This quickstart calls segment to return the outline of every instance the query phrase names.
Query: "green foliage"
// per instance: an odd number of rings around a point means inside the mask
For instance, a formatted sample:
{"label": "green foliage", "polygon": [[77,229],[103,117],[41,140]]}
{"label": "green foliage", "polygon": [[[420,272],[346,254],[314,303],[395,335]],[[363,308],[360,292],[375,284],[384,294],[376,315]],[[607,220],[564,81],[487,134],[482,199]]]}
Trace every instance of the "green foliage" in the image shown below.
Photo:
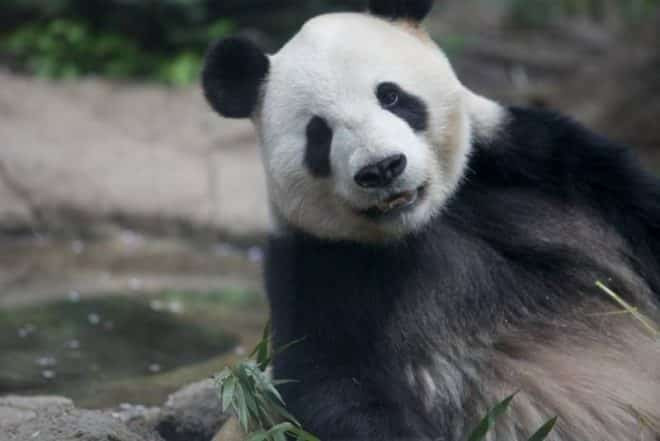
{"label": "green foliage", "polygon": [[[41,77],[54,78],[73,78],[85,75],[100,75],[115,78],[137,78],[152,79],[174,85],[189,84],[198,78],[202,66],[204,49],[201,47],[183,50],[172,55],[150,51],[140,47],[137,41],[116,33],[95,31],[85,23],[64,19],[58,19],[50,22],[30,24],[20,28],[0,41],[0,49],[14,56],[17,61],[29,71]],[[214,24],[209,30],[209,41],[232,28],[229,22],[224,21]]]}
{"label": "green foliage", "polygon": [[320,441],[316,437],[305,431],[295,417],[288,412],[284,401],[276,387],[291,380],[273,381],[267,373],[268,368],[276,354],[299,342],[293,342],[285,347],[273,351],[270,336],[270,325],[266,325],[262,339],[251,354],[249,359],[235,366],[227,368],[215,377],[222,405],[223,411],[231,410],[238,420],[241,426],[249,436],[248,441],[284,441],[289,437],[302,441]]}
{"label": "green foliage", "polygon": [[[489,432],[494,428],[497,421],[501,416],[505,414],[510,407],[514,399],[517,394],[513,394],[494,406],[480,422],[468,438],[468,441],[481,441],[485,440]],[[544,441],[550,434],[554,428],[559,418],[555,417],[543,425],[528,441]]]}
{"label": "green foliage", "polygon": [[204,52],[211,41],[226,36],[235,30],[234,21],[211,12],[208,1],[198,0],[171,0],[153,1],[133,0],[111,1],[89,0],[10,0],[3,7],[8,13],[0,19],[0,54],[8,54],[17,66],[39,76],[51,78],[72,78],[87,75],[99,75],[116,78],[134,78],[155,80],[174,85],[189,84],[197,79],[202,66]]}
{"label": "green foliage", "polygon": [[13,55],[31,71],[40,76],[58,78],[76,77],[85,74],[96,73],[112,76],[133,76],[139,74],[140,51],[133,42],[119,35],[111,34],[95,34],[86,25],[68,20],[55,20],[44,24],[31,24],[21,28],[7,37],[2,46],[6,50]]}
{"label": "green foliage", "polygon": [[497,419],[507,411],[511,404],[515,396],[515,393],[494,406],[481,421],[468,438],[468,441],[480,441],[485,439],[487,435],[494,427]]}
{"label": "green foliage", "polygon": [[559,417],[555,417],[542,426],[528,441],[542,441],[546,439],[550,434],[556,425]]}

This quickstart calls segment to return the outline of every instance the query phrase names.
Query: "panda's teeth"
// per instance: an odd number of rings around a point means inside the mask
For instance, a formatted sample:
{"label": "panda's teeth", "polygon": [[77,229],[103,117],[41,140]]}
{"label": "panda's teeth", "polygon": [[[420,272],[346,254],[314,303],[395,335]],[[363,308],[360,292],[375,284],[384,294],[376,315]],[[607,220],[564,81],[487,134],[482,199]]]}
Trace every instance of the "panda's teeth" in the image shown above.
{"label": "panda's teeth", "polygon": [[410,205],[415,202],[417,196],[417,192],[407,192],[396,195],[391,198],[384,201],[378,204],[377,207],[381,212],[385,213],[394,210],[394,209]]}
{"label": "panda's teeth", "polygon": [[361,210],[360,213],[370,218],[378,220],[388,215],[396,210],[400,210],[402,212],[407,209],[414,206],[419,201],[423,199],[426,193],[426,185],[423,185],[413,191],[411,191],[395,194],[377,204],[376,204],[365,210]]}

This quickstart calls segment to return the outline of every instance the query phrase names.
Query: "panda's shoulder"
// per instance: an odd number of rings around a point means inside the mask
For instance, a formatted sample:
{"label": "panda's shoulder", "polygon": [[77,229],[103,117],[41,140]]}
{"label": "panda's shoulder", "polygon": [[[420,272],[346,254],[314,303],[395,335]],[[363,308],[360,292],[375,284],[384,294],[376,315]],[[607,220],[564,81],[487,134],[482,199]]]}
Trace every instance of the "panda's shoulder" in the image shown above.
{"label": "panda's shoulder", "polygon": [[[489,185],[524,186],[530,185],[555,192],[574,191],[577,183],[583,183],[577,187],[593,192],[600,190],[616,194],[633,191],[640,186],[658,186],[658,180],[644,171],[632,150],[628,146],[614,142],[598,134],[572,119],[557,112],[540,109],[510,107],[501,125],[487,138],[476,140],[469,171],[478,179],[486,181]],[[591,193],[591,197],[599,195]]]}
{"label": "panda's shoulder", "polygon": [[[515,200],[518,208],[523,202],[530,212],[542,216],[535,207],[542,207],[544,202],[551,202],[564,210],[577,210],[597,217],[599,221],[609,225],[631,244],[638,260],[648,266],[645,271],[649,274],[657,274],[660,263],[660,179],[643,166],[631,148],[603,137],[568,117],[545,110],[510,108],[506,120],[494,135],[487,139],[477,139],[466,175],[465,183],[454,205],[469,213],[465,207],[479,206],[481,214],[486,208],[506,219],[514,216],[505,201]],[[660,288],[660,277],[654,276],[654,287]]]}

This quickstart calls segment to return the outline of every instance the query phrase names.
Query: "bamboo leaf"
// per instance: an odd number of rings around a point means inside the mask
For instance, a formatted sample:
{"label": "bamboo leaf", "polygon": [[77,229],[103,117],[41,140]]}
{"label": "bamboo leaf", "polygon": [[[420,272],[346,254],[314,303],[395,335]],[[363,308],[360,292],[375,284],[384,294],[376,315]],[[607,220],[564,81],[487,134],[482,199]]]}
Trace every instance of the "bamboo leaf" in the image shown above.
{"label": "bamboo leaf", "polygon": [[320,441],[320,439],[308,432],[307,432],[301,428],[297,427],[295,427],[288,432],[292,435],[295,436],[296,440],[307,441]]}
{"label": "bamboo leaf", "polygon": [[280,416],[294,424],[295,424],[299,429],[301,426],[300,422],[283,407],[278,404],[274,403],[272,403],[272,407],[280,414]]}
{"label": "bamboo leaf", "polygon": [[[285,409],[284,399],[276,386],[296,382],[295,380],[272,380],[266,371],[272,361],[273,353],[271,346],[270,324],[264,328],[262,340],[257,344],[249,359],[231,368],[225,369],[219,374],[215,378],[224,411],[230,408],[238,419],[240,425],[246,433],[250,434],[248,441],[286,441],[290,439],[299,439],[303,441],[320,441],[315,436],[303,430],[299,421]],[[304,340],[300,339],[282,347],[279,353]],[[280,420],[285,422],[277,424]]]}
{"label": "bamboo leaf", "polygon": [[266,370],[271,361],[268,344],[266,343],[260,345],[257,355],[257,363],[259,367],[262,371]]}
{"label": "bamboo leaf", "polygon": [[285,434],[286,433],[281,431],[277,431],[272,433],[273,441],[287,441],[287,439]]}
{"label": "bamboo leaf", "polygon": [[260,426],[264,426],[263,422],[263,418],[262,412],[255,399],[255,394],[249,392],[244,395],[245,402],[248,409],[252,417],[252,420],[256,422]]}
{"label": "bamboo leaf", "polygon": [[222,408],[223,412],[226,412],[232,402],[234,398],[234,394],[236,383],[236,378],[230,377],[225,382],[222,388]]}
{"label": "bamboo leaf", "polygon": [[259,370],[248,368],[249,374],[255,381],[260,389],[262,389],[264,393],[266,393],[271,396],[271,398],[277,401],[283,405],[285,404],[283,399],[281,395],[274,385],[267,376],[265,376],[263,372]]}
{"label": "bamboo leaf", "polygon": [[489,431],[494,427],[497,418],[498,418],[507,411],[511,403],[517,394],[515,393],[493,407],[481,421],[474,431],[469,435],[468,441],[480,441],[484,440]]}
{"label": "bamboo leaf", "polygon": [[517,394],[517,392],[516,392],[501,402],[496,405],[491,411],[493,418],[497,418],[504,414],[509,408],[513,400]]}
{"label": "bamboo leaf", "polygon": [[271,383],[275,386],[286,385],[284,384],[298,383],[301,381],[297,380],[275,380]]}
{"label": "bamboo leaf", "polygon": [[306,338],[307,337],[303,337],[299,339],[291,342],[279,348],[278,348],[274,351],[274,355],[277,355],[284,352],[293,346],[303,342]]}
{"label": "bamboo leaf", "polygon": [[258,342],[254,349],[250,352],[249,357],[251,358],[256,356],[259,351],[264,341],[262,340]]}
{"label": "bamboo leaf", "polygon": [[237,410],[239,422],[243,428],[246,433],[249,433],[249,414],[245,397],[245,391],[239,381],[237,384],[237,388],[236,400],[238,409]]}
{"label": "bamboo leaf", "polygon": [[549,421],[538,430],[528,441],[543,441],[547,438],[554,428],[558,420],[558,416]]}
{"label": "bamboo leaf", "polygon": [[255,433],[251,434],[247,441],[264,441],[269,437],[268,432],[261,430],[262,431],[253,432]]}
{"label": "bamboo leaf", "polygon": [[277,431],[284,432],[288,431],[296,429],[295,428],[295,427],[292,423],[288,422],[284,422],[274,426],[271,430],[272,431]]}
{"label": "bamboo leaf", "polygon": [[262,336],[262,340],[267,341],[271,340],[270,339],[270,337],[272,327],[270,319],[266,324],[264,328]]}
{"label": "bamboo leaf", "polygon": [[267,369],[268,365],[270,365],[272,360],[272,355],[270,349],[271,338],[270,334],[271,330],[271,325],[270,320],[264,328],[261,340],[250,355],[250,357],[256,357],[256,361],[258,366],[262,371]]}
{"label": "bamboo leaf", "polygon": [[283,405],[285,405],[285,403],[281,395],[277,389],[271,384],[267,384],[265,385],[266,391],[271,398],[272,400],[276,400],[278,402]]}

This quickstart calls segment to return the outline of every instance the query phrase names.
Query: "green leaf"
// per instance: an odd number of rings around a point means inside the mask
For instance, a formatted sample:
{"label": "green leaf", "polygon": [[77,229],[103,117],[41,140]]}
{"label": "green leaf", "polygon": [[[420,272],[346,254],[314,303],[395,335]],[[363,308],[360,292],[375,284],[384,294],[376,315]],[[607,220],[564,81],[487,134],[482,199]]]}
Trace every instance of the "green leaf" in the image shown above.
{"label": "green leaf", "polygon": [[286,434],[291,432],[295,427],[291,423],[285,422],[286,423],[281,423],[273,426],[267,433],[267,439],[274,441],[287,441]]}
{"label": "green leaf", "polygon": [[256,362],[261,370],[265,370],[270,363],[271,359],[269,351],[270,343],[270,322],[268,322],[264,328],[262,338],[251,353],[250,352],[250,357],[256,357]]}
{"label": "green leaf", "polygon": [[481,421],[474,431],[469,435],[468,441],[482,441],[494,426],[497,418],[506,412],[517,393],[515,393],[493,407]]}
{"label": "green leaf", "polygon": [[[222,400],[223,410],[231,409],[238,419],[240,425],[248,434],[251,428],[255,432],[251,434],[247,441],[287,441],[287,436],[304,441],[320,441],[315,436],[303,430],[299,422],[286,408],[283,398],[277,389],[277,385],[295,382],[291,380],[285,380],[273,381],[266,372],[266,368],[271,361],[273,356],[270,344],[270,325],[264,328],[263,336],[248,360],[244,361],[233,367],[224,369],[215,379]],[[298,340],[280,349],[282,351],[303,340]]]}
{"label": "green leaf", "polygon": [[225,413],[229,407],[234,399],[234,394],[236,383],[236,377],[230,377],[224,383],[222,390],[222,409]]}
{"label": "green leaf", "polygon": [[259,351],[261,347],[261,346],[264,342],[262,339],[255,347],[251,353],[249,355],[250,358],[255,357]]}
{"label": "green leaf", "polygon": [[277,355],[289,349],[289,348],[302,342],[307,338],[305,337],[299,339],[289,343],[275,350],[274,355]]}
{"label": "green leaf", "polygon": [[297,440],[306,441],[321,441],[317,437],[310,433],[298,427],[294,427],[293,429],[289,430],[289,433],[295,436]]}
{"label": "green leaf", "polygon": [[490,412],[493,418],[497,418],[504,414],[508,409],[510,407],[511,403],[515,397],[518,393],[516,392],[501,402],[496,405]]}
{"label": "green leaf", "polygon": [[269,433],[265,431],[261,430],[261,431],[254,432],[254,433],[250,435],[247,441],[264,441],[269,437]]}
{"label": "green leaf", "polygon": [[259,349],[257,355],[257,361],[258,365],[261,370],[265,370],[267,368],[271,361],[269,354],[268,344],[265,342],[259,346]]}
{"label": "green leaf", "polygon": [[270,320],[264,328],[262,339],[255,350],[256,354],[256,358],[257,364],[262,371],[267,369],[268,365],[270,365],[272,358],[270,351],[271,337],[271,325]]}
{"label": "green leaf", "polygon": [[263,371],[246,366],[248,373],[255,381],[259,387],[264,392],[270,395],[272,399],[277,401],[283,405],[285,404],[283,399],[281,395],[269,378],[265,375]]}
{"label": "green leaf", "polygon": [[288,441],[284,432],[277,431],[277,432],[272,433],[272,435],[273,441]]}
{"label": "green leaf", "polygon": [[245,397],[245,391],[239,381],[237,384],[237,392],[236,397],[238,418],[240,424],[243,428],[246,433],[250,432],[249,431],[249,413]]}
{"label": "green leaf", "polygon": [[274,403],[271,403],[271,406],[278,412],[280,416],[294,424],[298,427],[302,427],[301,426],[300,422],[283,407],[278,404]]}
{"label": "green leaf", "polygon": [[271,320],[268,320],[266,324],[262,333],[262,340],[267,341],[269,341],[271,336],[271,332],[272,326]]}
{"label": "green leaf", "polygon": [[255,398],[257,395],[255,392],[248,391],[244,396],[247,407],[253,418],[252,419],[257,425],[262,427],[266,425],[269,421],[261,421],[268,416],[264,414],[262,407],[257,405],[257,402]]}
{"label": "green leaf", "polygon": [[286,384],[297,383],[301,382],[298,380],[273,380],[272,383],[275,386],[284,385]]}
{"label": "green leaf", "polygon": [[559,417],[555,417],[549,421],[538,430],[528,441],[542,441],[546,439],[555,427]]}
{"label": "green leaf", "polygon": [[283,405],[285,405],[283,398],[279,392],[275,387],[275,386],[271,384],[265,383],[264,386],[271,397],[273,398]]}
{"label": "green leaf", "polygon": [[292,423],[288,422],[284,422],[274,426],[271,430],[272,431],[278,431],[283,432],[281,433],[288,431],[293,430],[296,428],[295,427]]}

